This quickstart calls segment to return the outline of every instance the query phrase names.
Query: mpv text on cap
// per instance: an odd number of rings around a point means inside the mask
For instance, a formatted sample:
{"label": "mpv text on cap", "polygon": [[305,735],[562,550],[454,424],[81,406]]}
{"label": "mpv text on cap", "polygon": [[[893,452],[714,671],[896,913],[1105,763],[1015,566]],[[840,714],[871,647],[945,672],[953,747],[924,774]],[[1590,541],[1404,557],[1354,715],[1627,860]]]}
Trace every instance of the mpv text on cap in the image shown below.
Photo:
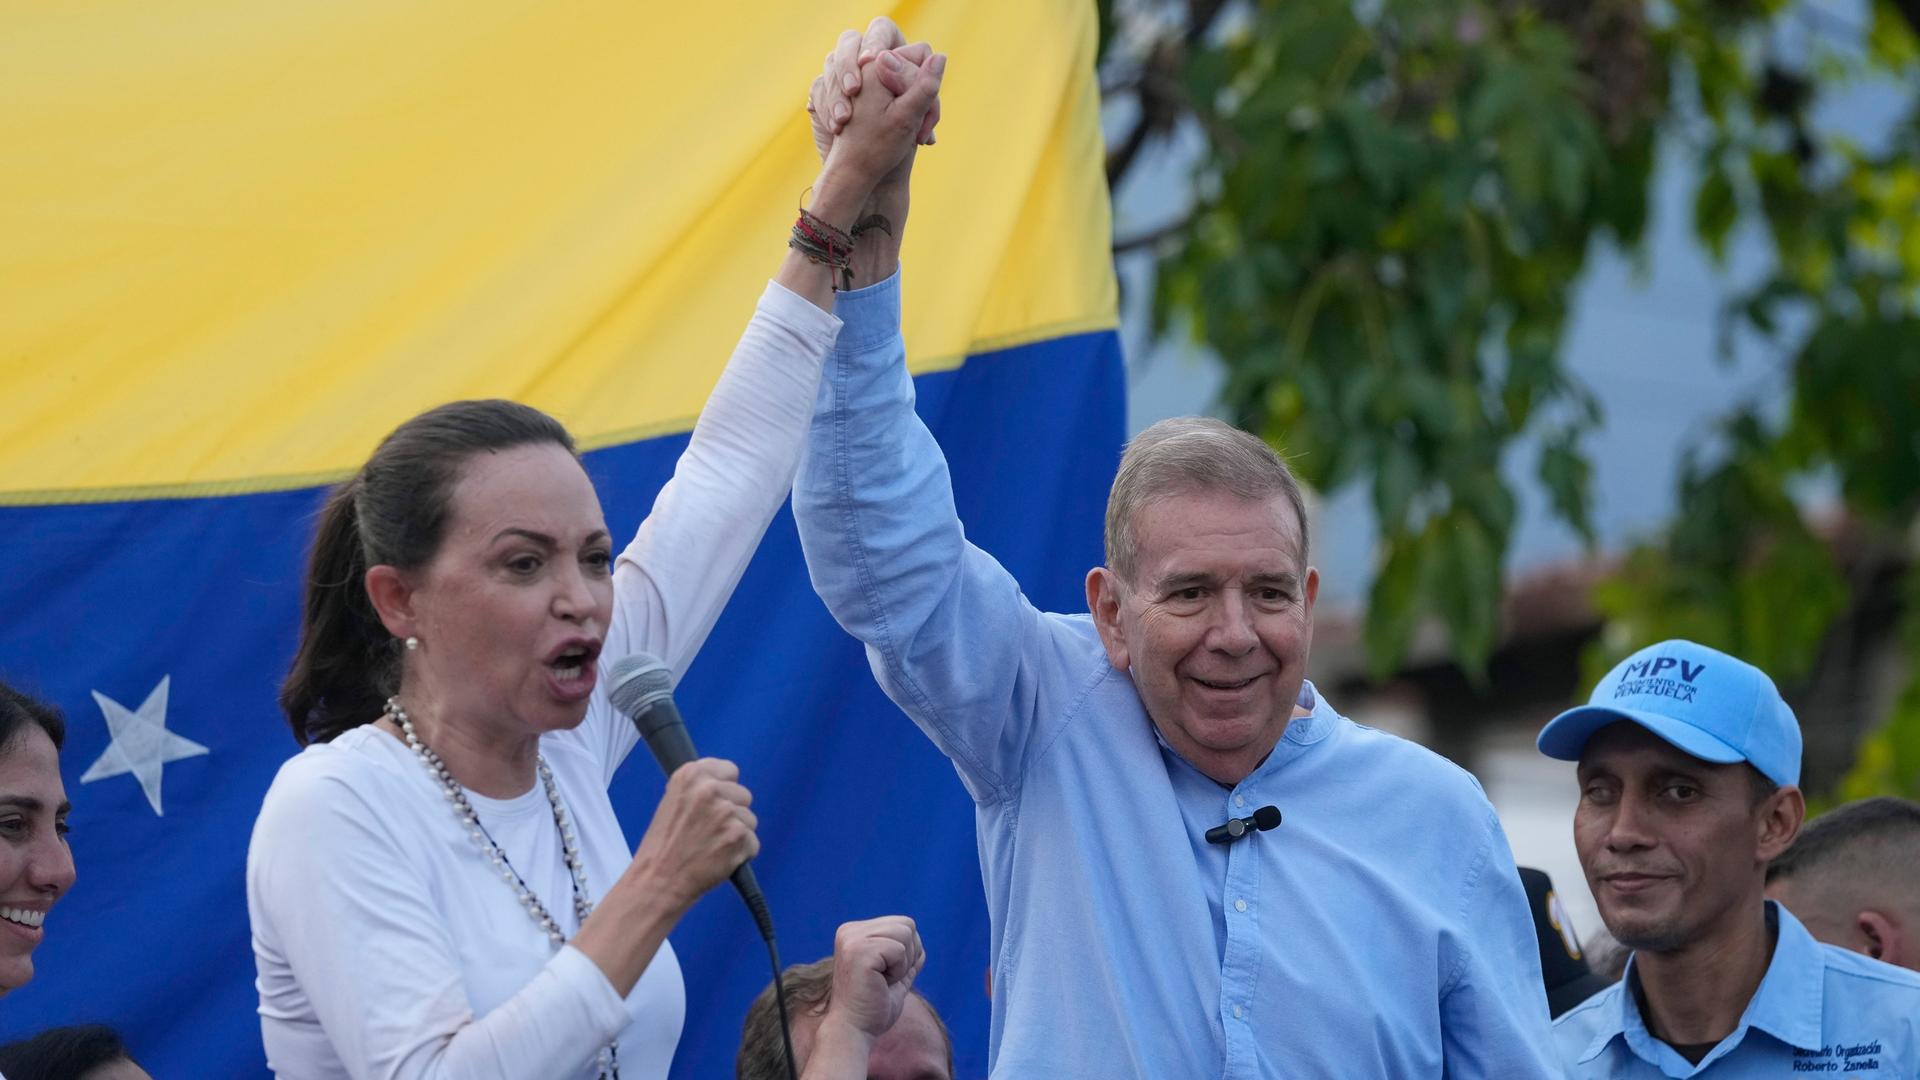
{"label": "mpv text on cap", "polygon": [[1740,659],[1688,640],[1674,639],[1643,648],[1614,667],[1594,688],[1587,705],[1562,712],[1542,729],[1536,743],[1542,754],[1576,762],[1593,733],[1619,721],[1635,722],[1687,754],[1714,763],[1748,762],[1777,785],[1798,785],[1803,744],[1797,720],[1766,673]]}

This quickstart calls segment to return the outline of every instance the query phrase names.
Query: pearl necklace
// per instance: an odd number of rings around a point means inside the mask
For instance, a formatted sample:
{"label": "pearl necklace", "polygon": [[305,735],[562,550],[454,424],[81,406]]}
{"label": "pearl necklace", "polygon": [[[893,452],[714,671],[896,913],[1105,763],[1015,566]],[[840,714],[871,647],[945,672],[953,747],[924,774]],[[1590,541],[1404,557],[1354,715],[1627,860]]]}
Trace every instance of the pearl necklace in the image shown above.
{"label": "pearl necklace", "polygon": [[[384,715],[397,725],[408,745],[440,784],[457,817],[467,826],[469,836],[512,890],[535,923],[545,932],[557,952],[567,939],[549,912],[511,865],[505,853],[484,828],[463,789],[446,768],[441,758],[417,736],[409,716],[397,697],[389,697]],[[584,863],[579,854],[577,838],[544,757],[536,754],[536,767],[562,841],[562,858],[571,878],[574,910],[578,924],[583,924],[594,909],[588,899]],[[618,1080],[617,1041],[600,1050],[597,1060],[601,1080]]]}

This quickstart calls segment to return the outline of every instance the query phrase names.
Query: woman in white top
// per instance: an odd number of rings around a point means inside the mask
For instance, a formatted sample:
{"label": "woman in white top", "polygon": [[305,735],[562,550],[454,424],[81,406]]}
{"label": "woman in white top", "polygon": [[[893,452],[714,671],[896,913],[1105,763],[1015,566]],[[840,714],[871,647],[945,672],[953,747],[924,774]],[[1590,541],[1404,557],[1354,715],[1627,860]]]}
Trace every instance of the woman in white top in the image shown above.
{"label": "woman in white top", "polygon": [[541,412],[507,402],[461,402],[431,410],[400,426],[326,505],[314,543],[300,647],[280,701],[306,750],[280,769],[254,829],[246,877],[268,1064],[282,1078],[665,1078],[685,1018],[684,981],[666,936],[690,904],[758,850],[749,798],[732,764],[705,758],[676,771],[637,850],[629,850],[606,792],[612,774],[638,740],[632,724],[612,712],[595,671],[619,657],[644,650],[683,674],[792,484],[821,369],[840,324],[829,312],[835,283],[890,275],[902,222],[891,221],[893,244],[865,244],[848,266],[846,235],[877,204],[901,207],[913,149],[935,101],[945,59],[926,62],[903,94],[861,93],[822,170],[795,241],[695,427],[689,447],[634,539],[616,561],[597,498],[564,429]]}

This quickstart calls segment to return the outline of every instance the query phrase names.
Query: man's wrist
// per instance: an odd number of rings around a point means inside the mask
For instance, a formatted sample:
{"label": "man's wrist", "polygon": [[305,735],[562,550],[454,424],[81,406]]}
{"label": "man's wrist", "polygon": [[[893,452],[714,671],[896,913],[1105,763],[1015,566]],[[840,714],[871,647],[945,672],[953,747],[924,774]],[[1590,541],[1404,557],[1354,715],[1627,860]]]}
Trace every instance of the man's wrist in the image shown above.
{"label": "man's wrist", "polygon": [[804,1075],[808,1077],[865,1076],[875,1038],[834,1013],[831,1007],[816,1030]]}
{"label": "man's wrist", "polygon": [[853,256],[853,278],[856,288],[875,284],[893,275],[899,267],[899,254],[908,208],[907,192],[903,186],[896,189],[878,188],[862,209],[857,223],[856,244]]}
{"label": "man's wrist", "polygon": [[893,183],[883,183],[875,187],[863,209],[862,216],[879,215],[886,218],[894,227],[893,235],[898,239],[907,216],[910,202],[910,189],[905,182]]}

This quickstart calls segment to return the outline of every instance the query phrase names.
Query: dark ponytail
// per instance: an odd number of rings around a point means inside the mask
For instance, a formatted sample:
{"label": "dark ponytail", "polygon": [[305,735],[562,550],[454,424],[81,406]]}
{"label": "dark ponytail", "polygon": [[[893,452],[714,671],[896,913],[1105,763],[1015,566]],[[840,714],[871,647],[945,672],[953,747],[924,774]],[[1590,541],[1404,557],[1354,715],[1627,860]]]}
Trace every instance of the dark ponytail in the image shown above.
{"label": "dark ponytail", "polygon": [[444,536],[454,486],[466,461],[477,454],[548,442],[575,453],[574,443],[562,425],[537,409],[500,399],[445,404],[406,421],[385,439],[358,473],[331,493],[321,513],[305,583],[300,643],[279,699],[298,743],[326,742],[345,731],[376,719],[399,684],[401,646],[380,621],[365,590],[365,573],[376,564],[412,570],[431,562]]}
{"label": "dark ponytail", "polygon": [[387,687],[397,685],[392,639],[374,611],[363,582],[369,566],[359,532],[356,500],[362,477],[357,475],[331,492],[321,513],[306,577],[301,637],[297,653],[280,695],[280,704],[290,720],[297,742],[327,741],[340,732],[380,714]]}

